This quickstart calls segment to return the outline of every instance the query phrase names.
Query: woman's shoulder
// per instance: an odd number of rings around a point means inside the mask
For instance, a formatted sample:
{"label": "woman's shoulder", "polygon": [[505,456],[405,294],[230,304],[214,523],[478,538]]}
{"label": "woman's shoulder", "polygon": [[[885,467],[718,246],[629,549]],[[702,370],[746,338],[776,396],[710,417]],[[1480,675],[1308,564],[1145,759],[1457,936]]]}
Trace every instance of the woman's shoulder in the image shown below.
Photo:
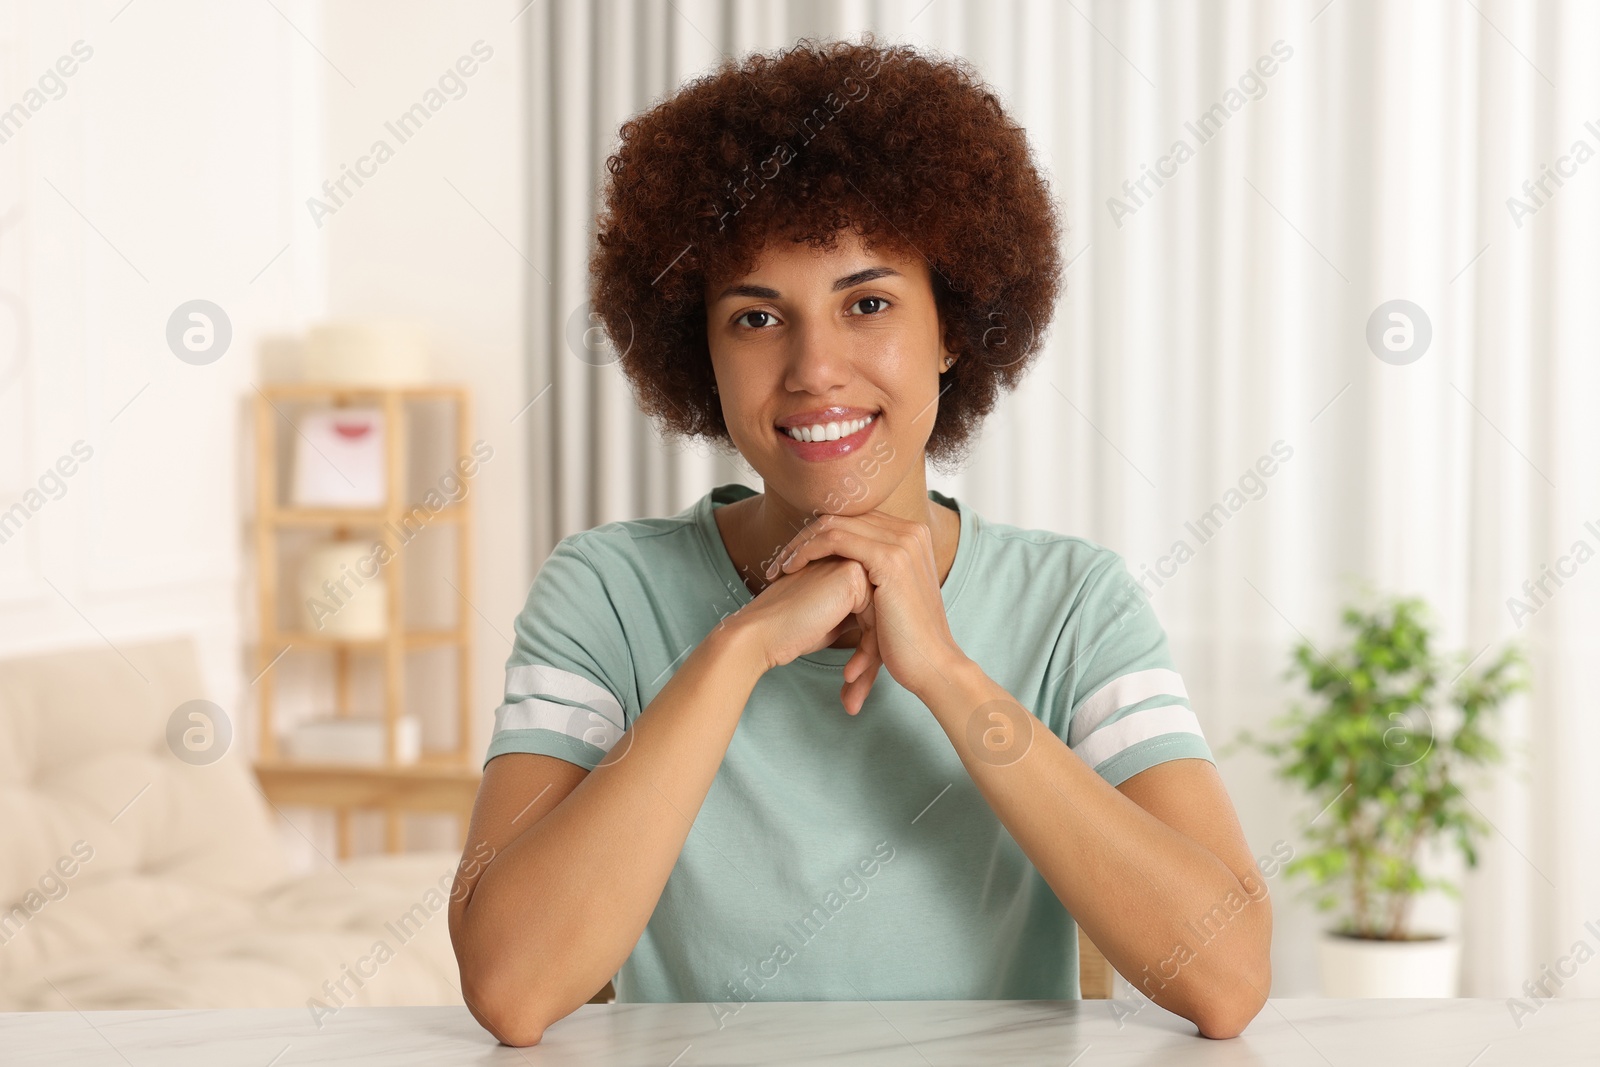
{"label": "woman's shoulder", "polygon": [[741,483],[727,483],[712,488],[674,514],[615,520],[569,534],[561,542],[609,556],[643,553],[654,555],[690,554],[698,557],[702,550],[705,520],[714,506],[731,506],[755,495],[756,491]]}
{"label": "woman's shoulder", "polygon": [[1089,537],[984,520],[979,527],[985,541],[980,566],[991,589],[1012,592],[1009,611],[1028,605],[1059,613],[1063,624],[1076,619],[1080,626],[1116,619],[1147,601],[1122,553]]}
{"label": "woman's shoulder", "polygon": [[1103,544],[1083,536],[1039,528],[1030,528],[997,521],[984,517],[978,525],[981,539],[987,542],[1001,560],[1032,568],[1040,566],[1059,567],[1081,574],[1096,573],[1123,561],[1119,552]]}
{"label": "woman's shoulder", "polygon": [[683,555],[697,549],[695,523],[683,516],[615,520],[569,534],[561,539],[560,544],[578,551],[598,567],[622,560],[657,559]]}
{"label": "woman's shoulder", "polygon": [[550,554],[589,564],[608,588],[624,584],[681,586],[685,581],[697,585],[704,581],[711,564],[697,517],[698,500],[674,515],[613,520],[563,536]]}

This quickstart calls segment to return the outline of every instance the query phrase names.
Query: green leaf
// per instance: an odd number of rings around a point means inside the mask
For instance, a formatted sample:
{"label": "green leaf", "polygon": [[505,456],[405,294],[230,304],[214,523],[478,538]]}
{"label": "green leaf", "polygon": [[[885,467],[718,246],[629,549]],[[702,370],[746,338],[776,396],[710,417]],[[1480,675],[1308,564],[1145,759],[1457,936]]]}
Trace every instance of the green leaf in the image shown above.
{"label": "green leaf", "polygon": [[[1462,794],[1461,769],[1500,763],[1505,752],[1492,735],[1494,716],[1509,695],[1529,685],[1521,648],[1509,644],[1473,674],[1465,652],[1446,657],[1433,651],[1431,611],[1420,597],[1375,598],[1369,606],[1345,605],[1339,617],[1350,639],[1344,644],[1324,637],[1292,644],[1285,678],[1299,678],[1311,700],[1291,702],[1288,712],[1274,720],[1270,738],[1242,730],[1237,742],[1271,757],[1278,779],[1299,785],[1313,811],[1325,812],[1303,834],[1313,846],[1285,867],[1286,874],[1310,881],[1319,909],[1341,909],[1350,929],[1388,930],[1390,910],[1431,886],[1456,894],[1454,885],[1422,877],[1416,859],[1432,839],[1448,834],[1470,867],[1479,861],[1473,839],[1485,831]],[[1440,734],[1437,724],[1459,719],[1452,734]],[[1365,899],[1367,915],[1356,915],[1356,899]],[[1460,716],[1443,716],[1447,702]]]}

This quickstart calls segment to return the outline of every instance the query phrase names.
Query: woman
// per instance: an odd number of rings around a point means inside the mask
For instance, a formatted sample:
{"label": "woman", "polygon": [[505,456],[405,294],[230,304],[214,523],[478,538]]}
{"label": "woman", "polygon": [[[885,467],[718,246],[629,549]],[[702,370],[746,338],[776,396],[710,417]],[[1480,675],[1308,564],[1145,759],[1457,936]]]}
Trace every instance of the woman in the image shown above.
{"label": "woman", "polygon": [[1270,902],[1152,611],[1117,553],[1081,538],[991,523],[926,484],[926,465],[959,459],[1001,391],[1020,382],[1052,313],[1061,275],[1055,209],[1023,136],[968,65],[865,41],[814,43],[724,66],[624,126],[610,170],[592,272],[594,301],[643,409],[671,432],[732,444],[763,480],[763,491],[723,484],[675,516],[606,524],[562,539],[536,577],[522,613],[449,920],[467,1005],[502,1042],[527,1046],[614,978],[619,1001],[704,1001],[722,1026],[749,1000],[1078,998],[1075,920],[1126,978],[1209,1037],[1235,1036],[1262,1007],[1269,987]]}

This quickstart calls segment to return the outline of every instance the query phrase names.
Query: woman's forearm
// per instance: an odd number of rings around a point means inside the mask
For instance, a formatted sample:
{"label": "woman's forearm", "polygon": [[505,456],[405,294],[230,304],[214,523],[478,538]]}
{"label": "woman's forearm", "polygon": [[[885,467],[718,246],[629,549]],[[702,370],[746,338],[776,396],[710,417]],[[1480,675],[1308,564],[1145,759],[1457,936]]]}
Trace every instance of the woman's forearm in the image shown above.
{"label": "woman's forearm", "polygon": [[[945,670],[946,679],[921,697],[939,721],[979,789],[1016,842],[1107,960],[1157,1004],[1194,1022],[1206,1036],[1231,1036],[1261,1009],[1270,981],[1271,914],[1263,883],[1254,871],[1247,887],[1217,855],[1148,812],[1102,779],[1065,743],[972,662]],[[1033,733],[1016,754],[997,758],[973,746],[975,712],[1000,701],[1032,722],[1010,724]],[[1248,900],[1197,953],[1183,951],[1229,898]]]}
{"label": "woman's forearm", "polygon": [[620,967],[642,934],[720,766],[752,690],[765,669],[760,648],[741,627],[725,626],[714,630],[692,653],[596,768],[558,805],[496,853],[465,897],[455,941],[462,966],[463,991],[474,1010],[493,1017],[493,1030],[513,1044],[535,1044],[546,1026],[586,1003]]}

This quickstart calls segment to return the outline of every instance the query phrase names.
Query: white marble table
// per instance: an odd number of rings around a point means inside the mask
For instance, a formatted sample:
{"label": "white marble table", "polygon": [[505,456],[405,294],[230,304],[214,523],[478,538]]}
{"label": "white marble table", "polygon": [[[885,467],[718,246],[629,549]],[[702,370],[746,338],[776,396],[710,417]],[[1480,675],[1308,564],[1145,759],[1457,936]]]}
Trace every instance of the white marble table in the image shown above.
{"label": "white marble table", "polygon": [[298,1067],[306,1064],[402,1067],[425,1064],[626,1065],[630,1067],[702,1067],[706,1065],[809,1064],[914,1067],[985,1064],[1051,1064],[1078,1067],[1149,1064],[1351,1067],[1487,1067],[1600,1063],[1600,1000],[1550,1000],[1518,1029],[1503,1000],[1352,1000],[1272,1000],[1241,1037],[1223,1041],[1202,1039],[1188,1022],[1152,1004],[1131,1001],[809,1002],[747,1004],[720,1027],[706,1004],[587,1005],[549,1029],[540,1045],[521,1049],[500,1045],[461,1007],[344,1008],[318,1028],[304,1009],[0,1013],[0,1064],[25,1065]]}

